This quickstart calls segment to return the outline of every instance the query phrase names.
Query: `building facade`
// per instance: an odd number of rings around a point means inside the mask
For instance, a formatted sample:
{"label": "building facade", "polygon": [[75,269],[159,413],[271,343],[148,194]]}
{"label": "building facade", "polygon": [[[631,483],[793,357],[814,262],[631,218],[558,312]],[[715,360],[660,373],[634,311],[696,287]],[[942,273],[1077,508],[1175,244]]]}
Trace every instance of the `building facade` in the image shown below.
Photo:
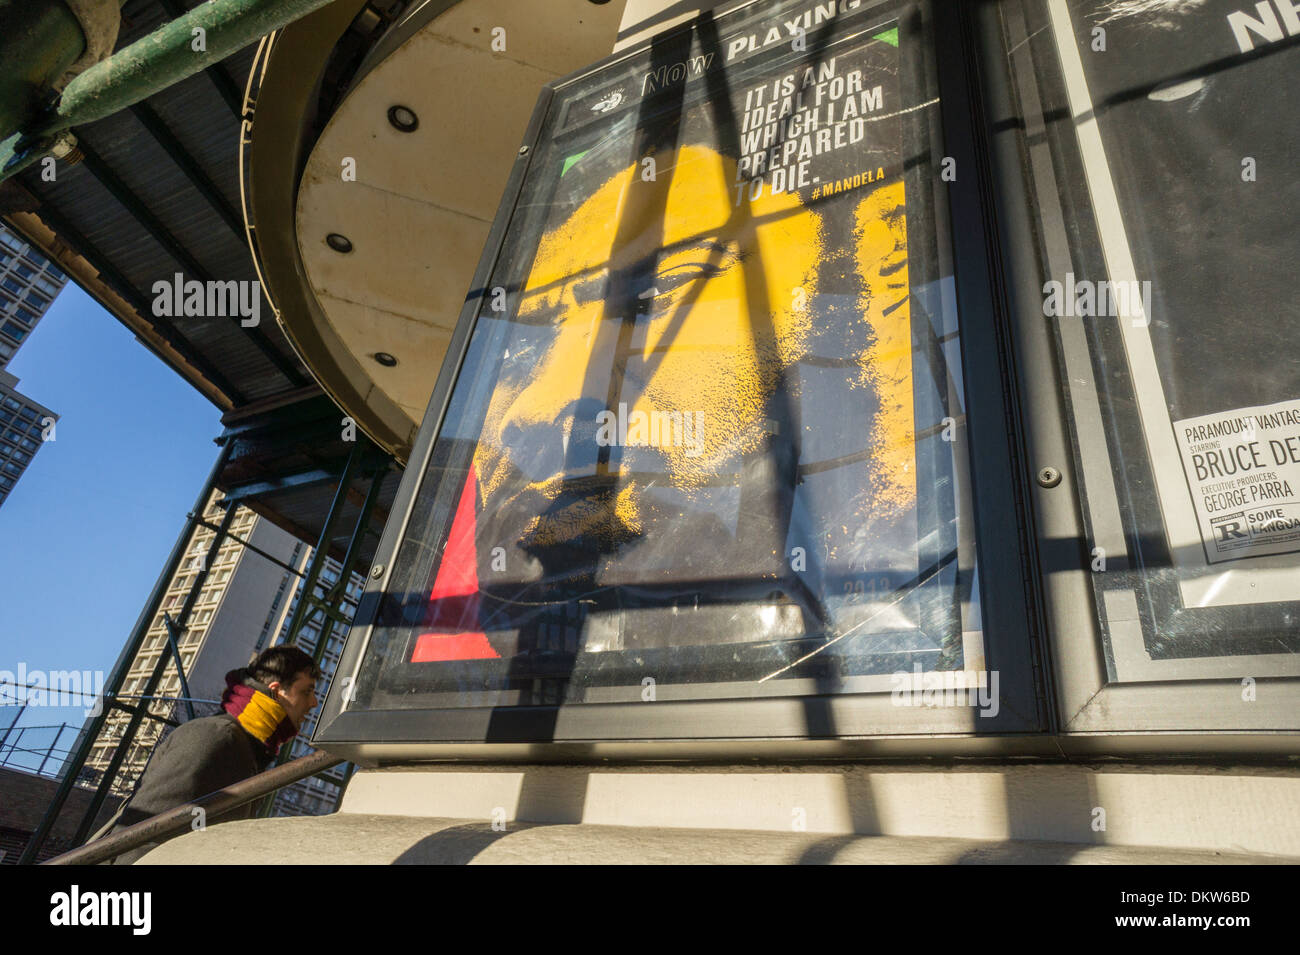
{"label": "building facade", "polygon": [[0,369],[0,506],[8,498],[20,477],[25,473],[47,436],[51,436],[58,415],[17,390],[18,379],[6,371]]}
{"label": "building facade", "polygon": [[67,282],[67,276],[35,248],[4,226],[0,224],[0,506],[5,501],[45,440],[51,438],[58,415],[17,390],[18,378],[4,370]]}
{"label": "building facade", "polygon": [[4,368],[43,316],[67,281],[67,276],[36,248],[0,223],[0,369]]}

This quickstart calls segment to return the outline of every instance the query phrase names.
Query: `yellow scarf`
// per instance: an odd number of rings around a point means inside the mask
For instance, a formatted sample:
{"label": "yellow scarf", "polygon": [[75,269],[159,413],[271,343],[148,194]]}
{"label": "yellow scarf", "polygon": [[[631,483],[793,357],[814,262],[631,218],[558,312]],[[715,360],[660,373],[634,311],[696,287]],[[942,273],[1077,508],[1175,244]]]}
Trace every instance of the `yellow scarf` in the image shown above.
{"label": "yellow scarf", "polygon": [[266,743],[287,715],[282,706],[276,701],[260,691],[256,691],[238,715],[237,720],[244,730],[261,742]]}

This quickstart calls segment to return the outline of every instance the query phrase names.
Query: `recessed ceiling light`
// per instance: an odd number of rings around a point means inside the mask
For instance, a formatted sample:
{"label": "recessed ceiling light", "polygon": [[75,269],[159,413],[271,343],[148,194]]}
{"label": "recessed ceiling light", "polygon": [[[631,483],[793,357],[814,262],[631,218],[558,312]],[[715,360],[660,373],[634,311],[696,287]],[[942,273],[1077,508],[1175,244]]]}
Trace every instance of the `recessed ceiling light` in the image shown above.
{"label": "recessed ceiling light", "polygon": [[397,365],[398,361],[394,356],[386,352],[379,352],[374,354],[374,359],[380,364],[386,367],[393,367]]}
{"label": "recessed ceiling light", "polygon": [[333,250],[342,254],[347,254],[353,251],[353,244],[347,237],[337,233],[329,233],[326,238],[327,245]]}
{"label": "recessed ceiling light", "polygon": [[418,128],[419,122],[417,115],[408,107],[401,105],[394,105],[388,109],[387,116],[391,125],[400,131],[409,133],[414,131]]}

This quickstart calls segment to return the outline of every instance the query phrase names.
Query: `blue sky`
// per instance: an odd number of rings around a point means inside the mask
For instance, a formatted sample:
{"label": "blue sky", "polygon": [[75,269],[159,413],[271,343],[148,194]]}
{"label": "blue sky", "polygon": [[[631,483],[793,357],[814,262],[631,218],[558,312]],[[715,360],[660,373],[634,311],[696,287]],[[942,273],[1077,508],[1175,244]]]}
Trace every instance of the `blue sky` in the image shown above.
{"label": "blue sky", "polygon": [[[54,442],[44,444],[0,510],[0,670],[14,671],[24,661],[28,670],[102,670],[107,678],[218,453],[213,440],[221,431],[219,410],[136,340],[131,333],[75,284],[67,285],[7,368],[20,379],[18,390],[60,415]],[[27,708],[19,726],[83,722],[81,708]],[[0,736],[15,716],[15,707],[1,706]],[[74,736],[67,732],[61,744],[69,747]]]}

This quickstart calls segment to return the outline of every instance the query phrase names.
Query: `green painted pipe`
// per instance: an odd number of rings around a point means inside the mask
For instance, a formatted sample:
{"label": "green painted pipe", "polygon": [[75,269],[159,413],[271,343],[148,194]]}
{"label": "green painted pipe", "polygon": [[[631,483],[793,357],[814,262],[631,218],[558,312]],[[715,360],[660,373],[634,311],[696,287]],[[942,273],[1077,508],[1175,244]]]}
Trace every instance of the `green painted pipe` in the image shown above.
{"label": "green painted pipe", "polygon": [[0,135],[7,135],[20,128],[43,105],[46,92],[81,55],[86,42],[79,23],[62,0],[0,0],[0,91]]}
{"label": "green painted pipe", "polygon": [[59,134],[72,126],[88,123],[122,110],[216,63],[268,33],[277,30],[322,7],[334,0],[212,0],[159,27],[152,33],[86,70],[68,84],[57,104],[25,130],[11,135],[0,144],[0,182],[31,164],[51,149]]}
{"label": "green painted pipe", "polygon": [[89,69],[69,83],[52,114],[33,131],[37,134],[50,134],[99,119],[126,108],[222,60],[266,34],[283,27],[333,0],[213,0],[170,22]]}

